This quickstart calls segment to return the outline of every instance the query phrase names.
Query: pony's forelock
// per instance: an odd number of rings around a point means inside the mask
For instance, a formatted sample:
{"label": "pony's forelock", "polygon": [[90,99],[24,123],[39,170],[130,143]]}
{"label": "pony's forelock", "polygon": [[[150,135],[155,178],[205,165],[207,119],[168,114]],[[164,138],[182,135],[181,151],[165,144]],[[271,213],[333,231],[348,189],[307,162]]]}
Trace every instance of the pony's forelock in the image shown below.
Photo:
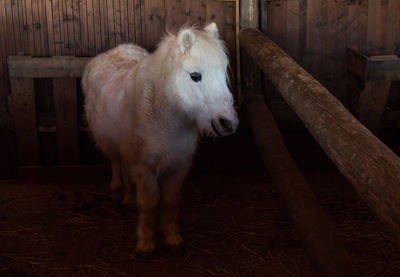
{"label": "pony's forelock", "polygon": [[[201,28],[195,25],[191,25],[185,24],[180,29],[178,36],[166,29],[165,34],[161,41],[158,44],[156,52],[163,52],[159,55],[172,55],[177,59],[180,55],[183,60],[185,54],[179,53],[178,39],[179,33],[190,30],[195,36],[195,41],[193,47],[199,50],[200,54],[203,56],[205,61],[209,61],[216,62],[225,70],[225,76],[228,83],[229,83],[229,78],[228,71],[230,67],[229,64],[228,53],[227,48],[223,40],[218,38],[214,38]],[[167,61],[166,57],[161,60]]]}

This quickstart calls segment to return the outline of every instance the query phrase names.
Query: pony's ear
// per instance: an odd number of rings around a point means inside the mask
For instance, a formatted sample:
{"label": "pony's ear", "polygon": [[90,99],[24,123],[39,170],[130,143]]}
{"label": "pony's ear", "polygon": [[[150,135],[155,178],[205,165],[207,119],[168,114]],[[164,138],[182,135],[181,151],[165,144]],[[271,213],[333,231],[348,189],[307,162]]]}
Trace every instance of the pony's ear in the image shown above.
{"label": "pony's ear", "polygon": [[213,22],[211,23],[204,28],[204,29],[208,34],[216,39],[218,39],[219,35],[218,27],[217,27],[216,23]]}
{"label": "pony's ear", "polygon": [[178,36],[178,42],[180,49],[181,53],[186,54],[188,53],[193,45],[195,40],[195,36],[191,30],[189,29],[185,29],[180,32]]}

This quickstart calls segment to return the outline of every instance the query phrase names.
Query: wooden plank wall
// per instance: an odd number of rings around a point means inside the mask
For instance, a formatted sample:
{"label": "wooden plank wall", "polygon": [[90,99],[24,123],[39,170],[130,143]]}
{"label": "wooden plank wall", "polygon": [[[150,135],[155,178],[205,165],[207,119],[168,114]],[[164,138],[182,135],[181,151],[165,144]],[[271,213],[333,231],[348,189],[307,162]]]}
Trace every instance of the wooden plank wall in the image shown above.
{"label": "wooden plank wall", "polygon": [[[26,55],[44,57],[59,55],[86,56],[93,56],[117,45],[126,42],[136,43],[150,50],[154,49],[156,45],[167,29],[175,33],[183,24],[200,26],[213,21],[217,23],[220,30],[220,34],[226,41],[231,59],[232,72],[236,72],[235,50],[235,0],[0,0],[0,115],[8,111],[7,98],[10,92],[6,60],[8,56],[21,54]],[[235,84],[235,80],[230,83]]]}
{"label": "wooden plank wall", "polygon": [[262,28],[267,34],[327,87],[333,93],[343,101],[345,89],[345,47],[350,46],[354,47],[369,55],[394,54],[400,55],[400,0],[395,0],[261,0],[261,18]]}

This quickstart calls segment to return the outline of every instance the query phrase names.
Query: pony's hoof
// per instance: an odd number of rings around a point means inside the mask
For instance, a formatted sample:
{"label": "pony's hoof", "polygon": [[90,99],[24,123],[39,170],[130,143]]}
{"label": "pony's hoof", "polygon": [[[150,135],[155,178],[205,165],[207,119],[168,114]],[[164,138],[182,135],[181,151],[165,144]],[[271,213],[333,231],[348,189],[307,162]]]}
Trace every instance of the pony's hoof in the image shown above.
{"label": "pony's hoof", "polygon": [[122,190],[120,189],[114,189],[110,191],[112,201],[116,203],[120,203],[122,199],[123,193],[122,195]]}
{"label": "pony's hoof", "polygon": [[184,246],[183,242],[178,245],[170,246],[165,246],[167,247],[167,251],[168,251],[170,255],[175,256],[183,256],[184,252]]}
{"label": "pony's hoof", "polygon": [[135,198],[133,194],[125,194],[122,200],[122,204],[126,206],[134,205],[135,203]]}
{"label": "pony's hoof", "polygon": [[155,255],[154,251],[148,251],[136,250],[136,258],[141,261],[144,262],[152,262],[154,259]]}
{"label": "pony's hoof", "polygon": [[179,245],[183,244],[183,240],[182,236],[178,233],[174,233],[172,234],[166,235],[165,241],[165,245],[170,248],[178,247]]}
{"label": "pony's hoof", "polygon": [[178,256],[183,254],[184,246],[183,248],[184,242],[183,244],[183,239],[180,234],[177,234],[168,236],[167,237],[165,241],[165,246],[167,250],[170,254]]}
{"label": "pony's hoof", "polygon": [[153,242],[151,241],[149,241],[139,240],[136,246],[136,257],[140,260],[144,262],[149,262],[153,260],[154,258],[155,247]]}

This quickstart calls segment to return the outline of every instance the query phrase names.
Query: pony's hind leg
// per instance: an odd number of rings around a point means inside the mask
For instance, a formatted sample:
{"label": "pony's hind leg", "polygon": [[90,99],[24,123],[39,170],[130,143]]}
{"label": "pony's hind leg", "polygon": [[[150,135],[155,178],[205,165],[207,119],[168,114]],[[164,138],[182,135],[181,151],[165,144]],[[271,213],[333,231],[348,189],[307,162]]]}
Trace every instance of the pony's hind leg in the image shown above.
{"label": "pony's hind leg", "polygon": [[110,183],[110,190],[111,196],[114,201],[121,201],[122,197],[122,192],[121,171],[121,164],[120,159],[116,158],[112,158],[111,160],[110,158],[111,163],[112,177],[112,179]]}
{"label": "pony's hind leg", "polygon": [[167,175],[163,177],[160,184],[161,190],[160,224],[161,231],[163,232],[166,246],[170,247],[173,249],[178,248],[182,244],[183,240],[180,234],[180,230],[178,222],[179,213],[181,197],[182,184],[188,172],[188,168],[183,168],[181,167],[174,172]]}

